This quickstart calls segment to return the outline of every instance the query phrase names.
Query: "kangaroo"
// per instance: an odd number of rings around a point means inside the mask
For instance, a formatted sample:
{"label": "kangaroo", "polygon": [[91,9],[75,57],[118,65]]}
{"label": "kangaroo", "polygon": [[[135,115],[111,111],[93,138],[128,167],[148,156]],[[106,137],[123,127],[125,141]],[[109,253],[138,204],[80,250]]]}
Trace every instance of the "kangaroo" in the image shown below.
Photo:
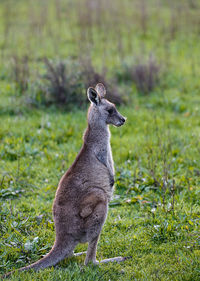
{"label": "kangaroo", "polygon": [[[60,261],[65,258],[74,255],[78,256],[83,253],[74,254],[73,251],[77,244],[88,242],[88,248],[84,264],[87,265],[91,261],[94,265],[99,263],[96,259],[96,253],[98,240],[108,212],[108,204],[111,198],[113,192],[114,178],[114,168],[110,142],[110,137],[109,124],[119,127],[124,124],[125,119],[117,110],[114,104],[105,99],[106,90],[103,84],[99,83],[95,88],[89,87],[87,91],[87,95],[91,104],[88,110],[88,126],[83,137],[83,145],[73,164],[63,176],[60,181],[56,193],[53,205],[53,214],[55,226],[56,236],[54,244],[50,252],[35,263],[19,269],[21,271],[32,269],[37,270],[56,265]],[[122,257],[116,257],[100,261],[103,263],[115,261],[119,262],[127,259]],[[9,272],[6,277],[13,272]]]}

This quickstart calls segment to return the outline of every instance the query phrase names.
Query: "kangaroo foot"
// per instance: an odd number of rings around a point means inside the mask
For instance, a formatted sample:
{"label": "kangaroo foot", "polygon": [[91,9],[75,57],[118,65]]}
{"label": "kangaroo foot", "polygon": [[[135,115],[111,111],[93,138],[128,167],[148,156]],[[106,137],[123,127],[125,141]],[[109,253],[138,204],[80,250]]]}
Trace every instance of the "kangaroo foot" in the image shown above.
{"label": "kangaroo foot", "polygon": [[88,260],[84,262],[85,267],[86,266],[90,264],[89,263],[93,264],[94,265],[98,265],[101,263],[99,261],[95,260]]}
{"label": "kangaroo foot", "polygon": [[83,251],[83,252],[76,253],[75,252],[73,256],[78,257],[76,256],[80,256],[87,253],[87,251]]}
{"label": "kangaroo foot", "polygon": [[77,253],[72,252],[66,256],[66,258],[69,257],[75,257],[80,256],[87,253],[88,252],[85,251]]}
{"label": "kangaroo foot", "polygon": [[131,257],[113,257],[115,258],[111,258],[105,259],[100,261],[100,265],[102,263],[117,262],[122,262],[126,260],[126,259],[133,258]]}

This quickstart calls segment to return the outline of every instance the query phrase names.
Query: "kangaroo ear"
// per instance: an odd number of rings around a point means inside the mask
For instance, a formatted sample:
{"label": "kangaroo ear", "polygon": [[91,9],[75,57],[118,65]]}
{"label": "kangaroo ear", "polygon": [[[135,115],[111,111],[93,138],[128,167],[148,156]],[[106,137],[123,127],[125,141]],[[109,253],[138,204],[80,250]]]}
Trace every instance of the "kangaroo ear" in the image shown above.
{"label": "kangaroo ear", "polygon": [[102,83],[98,83],[95,88],[96,92],[97,91],[101,98],[104,98],[106,94],[106,90],[104,85]]}
{"label": "kangaroo ear", "polygon": [[87,95],[89,100],[96,105],[98,105],[100,102],[100,98],[97,92],[94,88],[90,87],[89,87],[87,91]]}

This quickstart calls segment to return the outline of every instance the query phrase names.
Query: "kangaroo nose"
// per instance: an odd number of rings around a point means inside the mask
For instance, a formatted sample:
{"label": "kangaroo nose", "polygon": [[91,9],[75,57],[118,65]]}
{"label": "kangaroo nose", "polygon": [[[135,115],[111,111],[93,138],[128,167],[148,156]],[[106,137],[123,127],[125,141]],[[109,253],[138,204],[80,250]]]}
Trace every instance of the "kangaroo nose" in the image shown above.
{"label": "kangaroo nose", "polygon": [[127,120],[123,117],[122,116],[121,120],[123,123]]}

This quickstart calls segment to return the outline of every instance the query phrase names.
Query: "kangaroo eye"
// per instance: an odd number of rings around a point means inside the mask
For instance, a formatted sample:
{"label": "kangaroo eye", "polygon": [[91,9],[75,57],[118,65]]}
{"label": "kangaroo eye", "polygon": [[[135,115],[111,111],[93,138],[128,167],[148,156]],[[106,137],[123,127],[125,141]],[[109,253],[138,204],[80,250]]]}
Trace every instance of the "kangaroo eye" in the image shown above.
{"label": "kangaroo eye", "polygon": [[108,113],[111,114],[114,112],[113,108],[109,108],[111,109],[108,109]]}

